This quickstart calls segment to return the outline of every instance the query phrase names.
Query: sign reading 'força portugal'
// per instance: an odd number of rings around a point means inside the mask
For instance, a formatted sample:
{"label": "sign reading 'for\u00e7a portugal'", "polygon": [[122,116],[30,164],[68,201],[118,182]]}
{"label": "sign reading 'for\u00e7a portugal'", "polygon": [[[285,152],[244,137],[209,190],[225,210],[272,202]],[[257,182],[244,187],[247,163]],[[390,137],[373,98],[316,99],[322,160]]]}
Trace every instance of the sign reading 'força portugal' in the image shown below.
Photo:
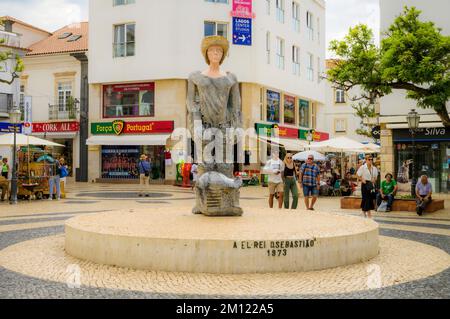
{"label": "sign reading 'for\u00e7a portugal'", "polygon": [[94,135],[113,135],[134,134],[132,135],[147,134],[173,133],[174,128],[174,121],[156,121],[134,122],[126,122],[122,120],[116,120],[112,122],[91,123],[91,133]]}

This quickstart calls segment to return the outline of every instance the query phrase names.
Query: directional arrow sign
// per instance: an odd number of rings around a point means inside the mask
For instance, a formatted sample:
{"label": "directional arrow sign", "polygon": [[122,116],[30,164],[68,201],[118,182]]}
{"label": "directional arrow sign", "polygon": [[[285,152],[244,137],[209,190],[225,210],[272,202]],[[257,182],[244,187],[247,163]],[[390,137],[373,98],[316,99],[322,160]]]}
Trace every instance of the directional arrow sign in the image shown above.
{"label": "directional arrow sign", "polygon": [[235,17],[233,19],[233,44],[238,45],[252,46],[252,19]]}

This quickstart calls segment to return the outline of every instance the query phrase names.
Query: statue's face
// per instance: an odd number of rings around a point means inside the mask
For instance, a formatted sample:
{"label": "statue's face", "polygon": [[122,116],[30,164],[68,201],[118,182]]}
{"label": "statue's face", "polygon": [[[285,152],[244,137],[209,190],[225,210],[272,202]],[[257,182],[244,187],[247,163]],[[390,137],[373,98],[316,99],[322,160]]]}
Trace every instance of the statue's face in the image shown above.
{"label": "statue's face", "polygon": [[207,54],[211,65],[211,63],[214,63],[219,64],[221,61],[223,57],[223,51],[222,47],[218,46],[211,46],[208,50]]}

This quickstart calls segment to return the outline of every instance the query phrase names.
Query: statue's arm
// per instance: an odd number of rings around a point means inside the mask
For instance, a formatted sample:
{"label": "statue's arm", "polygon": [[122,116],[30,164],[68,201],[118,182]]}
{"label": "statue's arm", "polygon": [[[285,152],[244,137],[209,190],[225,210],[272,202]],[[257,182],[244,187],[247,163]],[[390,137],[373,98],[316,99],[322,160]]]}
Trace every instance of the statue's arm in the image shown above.
{"label": "statue's arm", "polygon": [[195,121],[201,121],[200,105],[198,100],[197,89],[196,85],[195,84],[192,80],[193,79],[189,79],[188,82],[187,102],[188,118],[188,123],[190,131],[193,132],[194,124]]}
{"label": "statue's arm", "polygon": [[239,84],[236,78],[235,77],[236,81],[235,83],[231,89],[230,95],[231,103],[231,113],[232,111],[231,117],[232,127],[238,128],[242,128],[242,117],[241,113],[242,105],[241,97],[240,93]]}

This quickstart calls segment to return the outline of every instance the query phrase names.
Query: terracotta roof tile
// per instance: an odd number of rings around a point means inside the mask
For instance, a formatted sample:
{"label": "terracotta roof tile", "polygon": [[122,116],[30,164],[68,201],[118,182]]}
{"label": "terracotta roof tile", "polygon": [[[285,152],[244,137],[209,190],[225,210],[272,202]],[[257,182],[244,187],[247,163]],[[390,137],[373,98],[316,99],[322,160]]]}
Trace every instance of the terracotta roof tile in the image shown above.
{"label": "terracotta roof tile", "polygon": [[0,20],[7,21],[11,21],[22,25],[39,31],[44,32],[50,35],[52,34],[52,33],[42,29],[36,27],[32,25],[15,18],[10,16],[2,16],[1,18],[0,16]]}
{"label": "terracotta roof tile", "polygon": [[[44,55],[60,53],[64,53],[81,52],[88,50],[88,22],[81,22],[79,23],[75,23],[64,27],[54,32],[53,35],[36,43],[29,47],[31,51],[27,56]],[[82,36],[77,40],[72,42],[68,41],[71,37],[71,36],[80,35]],[[63,39],[58,38],[65,33],[71,33],[72,35],[68,37]]]}

